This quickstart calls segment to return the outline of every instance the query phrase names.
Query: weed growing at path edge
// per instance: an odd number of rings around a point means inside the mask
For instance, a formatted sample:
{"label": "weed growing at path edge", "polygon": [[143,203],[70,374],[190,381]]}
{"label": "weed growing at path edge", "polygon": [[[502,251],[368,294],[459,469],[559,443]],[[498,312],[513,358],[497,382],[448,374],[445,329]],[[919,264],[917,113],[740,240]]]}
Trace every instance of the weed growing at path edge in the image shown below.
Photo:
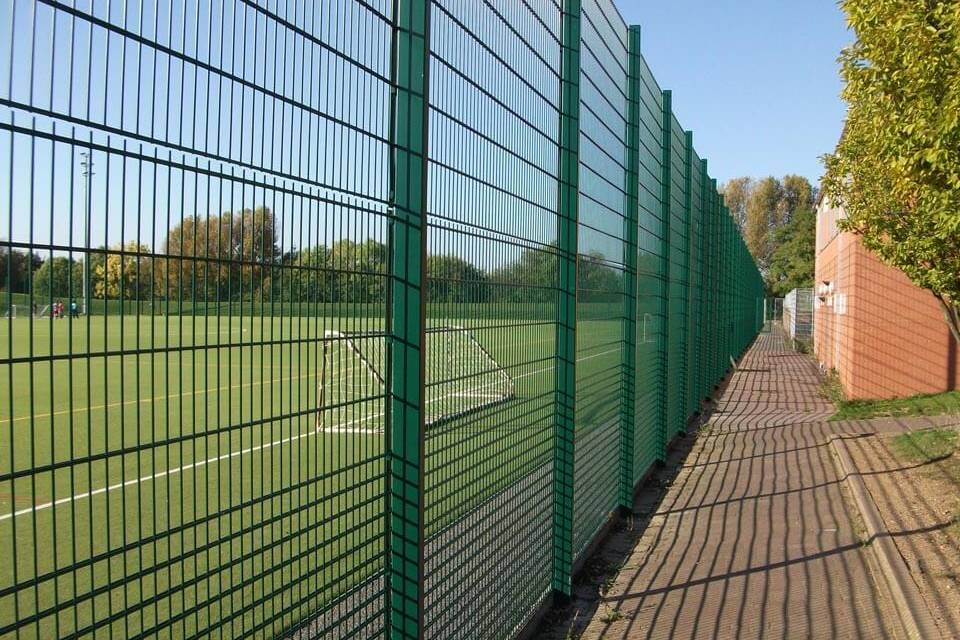
{"label": "weed growing at path edge", "polygon": [[867,419],[881,417],[929,416],[952,414],[960,414],[960,391],[950,391],[944,393],[929,395],[918,395],[909,397],[883,400],[839,400],[828,396],[837,406],[837,411],[830,420]]}

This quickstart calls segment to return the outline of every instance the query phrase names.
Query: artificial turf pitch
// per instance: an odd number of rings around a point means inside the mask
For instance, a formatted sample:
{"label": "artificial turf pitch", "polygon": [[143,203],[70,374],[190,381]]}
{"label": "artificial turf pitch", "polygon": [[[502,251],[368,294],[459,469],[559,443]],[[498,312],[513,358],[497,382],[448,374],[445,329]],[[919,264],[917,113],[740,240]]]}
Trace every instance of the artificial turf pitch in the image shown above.
{"label": "artificial turf pitch", "polygon": [[[11,560],[0,564],[0,637],[20,625],[21,637],[139,635],[168,630],[176,636],[230,636],[257,631],[269,636],[290,628],[382,569],[384,544],[384,435],[380,429],[317,428],[318,381],[322,375],[323,337],[327,331],[380,331],[377,320],[321,317],[97,316],[72,320],[22,317],[0,321],[0,542]],[[528,471],[551,461],[554,394],[554,326],[550,321],[443,319],[436,322],[466,326],[514,381],[513,398],[434,426],[427,434],[425,519],[429,536]],[[608,420],[619,393],[620,321],[583,321],[578,346],[578,379],[596,383],[578,409],[578,429]],[[342,423],[368,420],[383,408],[383,389],[367,384],[357,402],[341,407]]]}

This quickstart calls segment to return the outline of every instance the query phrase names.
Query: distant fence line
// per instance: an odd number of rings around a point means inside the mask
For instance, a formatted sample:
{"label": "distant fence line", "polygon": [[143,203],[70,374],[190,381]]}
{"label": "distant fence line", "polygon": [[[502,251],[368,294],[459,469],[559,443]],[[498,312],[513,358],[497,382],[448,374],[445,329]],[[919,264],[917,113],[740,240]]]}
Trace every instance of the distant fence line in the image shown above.
{"label": "distant fence line", "polygon": [[[182,302],[162,300],[108,300],[93,299],[88,313],[93,316],[214,316],[231,317],[236,321],[251,318],[323,317],[327,318],[348,317],[385,318],[385,304],[381,302],[291,302],[266,300],[245,302],[217,301]],[[427,302],[428,318],[454,317],[482,319],[487,318],[539,319],[553,321],[556,313],[553,303],[493,302],[475,302],[469,300],[462,302]],[[77,298],[41,298],[23,294],[0,294],[3,309],[16,308],[19,315],[26,318],[33,313],[39,318],[49,316],[51,312],[46,307],[54,302],[68,302]],[[622,299],[612,302],[595,302],[588,299],[577,306],[580,319],[608,320],[621,317],[624,312]]]}
{"label": "distant fence line", "polygon": [[813,289],[809,288],[798,288],[792,290],[784,297],[782,308],[782,321],[785,332],[791,339],[811,341],[813,336],[814,314]]}

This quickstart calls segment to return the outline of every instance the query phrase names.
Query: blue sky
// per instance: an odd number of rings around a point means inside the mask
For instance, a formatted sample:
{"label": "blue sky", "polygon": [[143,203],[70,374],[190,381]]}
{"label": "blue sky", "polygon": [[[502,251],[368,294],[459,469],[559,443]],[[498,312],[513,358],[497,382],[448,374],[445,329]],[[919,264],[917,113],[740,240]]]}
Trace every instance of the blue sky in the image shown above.
{"label": "blue sky", "polygon": [[[373,212],[360,217],[381,221],[387,190],[387,87],[382,78],[389,73],[389,32],[382,20],[353,16],[360,5],[350,0],[275,3],[275,7],[292,7],[326,45],[309,44],[240,1],[178,0],[88,0],[79,3],[76,18],[59,6],[30,0],[0,0],[0,223],[0,238],[49,246],[53,252],[83,245],[84,193],[79,164],[81,151],[92,148],[95,167],[90,193],[92,247],[137,241],[160,250],[169,228],[189,216],[267,205],[284,219],[285,229],[302,231],[284,240],[284,248],[377,232],[342,222],[355,219],[341,210],[360,194]],[[694,146],[720,181],[739,175],[802,174],[817,182],[821,171],[818,157],[834,147],[844,119],[835,57],[851,37],[833,0],[678,0],[662,2],[616,0],[626,22],[642,25],[645,57],[660,85],[674,90],[673,108],[684,128],[694,130]],[[534,160],[500,170],[495,178],[511,188],[533,193],[550,210],[556,187],[530,167],[550,167],[549,145],[524,150]],[[445,107],[497,135],[498,118],[476,99],[461,100],[447,88]],[[436,145],[464,172],[477,174],[497,150],[449,143]],[[480,202],[482,194],[449,178],[437,178],[439,203]],[[457,142],[459,135],[436,116],[431,129]],[[462,50],[441,37],[436,45],[456,61]],[[555,113],[522,101],[528,119]],[[363,62],[364,71],[329,52],[333,48]],[[123,35],[129,31],[161,44],[160,50]],[[490,85],[510,98],[517,88],[490,80]],[[454,213],[466,219],[482,208],[457,206]],[[526,76],[548,83],[552,75],[531,68]],[[488,193],[489,207],[502,212],[508,207]],[[479,47],[460,64],[480,64]],[[501,226],[527,220],[513,212]],[[344,29],[341,25],[362,23],[367,29]],[[458,199],[443,198],[454,184]],[[484,57],[482,67],[496,68]]]}
{"label": "blue sky", "polygon": [[709,159],[711,173],[721,181],[740,175],[758,176],[797,173],[817,183],[823,171],[818,157],[832,150],[841,132],[845,109],[839,95],[841,88],[836,59],[841,49],[854,38],[845,26],[844,17],[834,0],[674,0],[654,3],[647,0],[615,0],[627,23],[642,25],[644,55],[661,86],[673,90],[673,108],[684,128],[694,130],[694,143],[701,156]]}

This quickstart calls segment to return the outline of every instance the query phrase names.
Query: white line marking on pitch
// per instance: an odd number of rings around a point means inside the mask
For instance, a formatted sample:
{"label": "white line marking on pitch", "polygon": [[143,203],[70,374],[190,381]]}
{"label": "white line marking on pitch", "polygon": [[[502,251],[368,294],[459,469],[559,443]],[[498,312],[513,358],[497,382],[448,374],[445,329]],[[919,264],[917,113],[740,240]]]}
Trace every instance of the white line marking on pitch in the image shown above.
{"label": "white line marking on pitch", "polygon": [[[32,415],[27,414],[10,419],[9,417],[0,419],[0,424],[32,419],[40,419],[69,414],[82,414],[88,411],[98,411],[106,409],[140,403],[148,404],[177,398],[188,397],[194,395],[209,394],[261,385],[270,385],[312,377],[312,373],[272,380],[268,379],[206,389],[185,390],[181,392],[168,394],[164,396],[154,396],[150,398],[135,398],[87,407],[83,406],[78,406],[72,409],[64,409]],[[208,379],[215,376],[207,376]]]}
{"label": "white line marking on pitch", "polygon": [[[169,476],[177,475],[189,470],[206,466],[224,460],[291,443],[323,433],[356,433],[368,435],[379,435],[368,430],[356,429],[338,429],[319,431],[312,429],[304,433],[210,458],[131,479],[126,481],[79,493],[66,497],[0,515],[0,522],[24,515],[45,510],[131,486]],[[621,350],[618,348],[578,358],[578,362],[606,355]],[[516,379],[545,372],[554,369],[554,364],[542,369],[517,376]],[[371,416],[363,420],[357,420],[345,423],[346,426],[378,417]]]}
{"label": "white line marking on pitch", "polygon": [[224,454],[211,458],[175,467],[104,487],[79,493],[53,501],[39,504],[16,511],[0,515],[0,521],[66,504],[112,491],[178,474],[224,460],[286,444],[316,435],[316,431],[312,429],[308,432]]}

